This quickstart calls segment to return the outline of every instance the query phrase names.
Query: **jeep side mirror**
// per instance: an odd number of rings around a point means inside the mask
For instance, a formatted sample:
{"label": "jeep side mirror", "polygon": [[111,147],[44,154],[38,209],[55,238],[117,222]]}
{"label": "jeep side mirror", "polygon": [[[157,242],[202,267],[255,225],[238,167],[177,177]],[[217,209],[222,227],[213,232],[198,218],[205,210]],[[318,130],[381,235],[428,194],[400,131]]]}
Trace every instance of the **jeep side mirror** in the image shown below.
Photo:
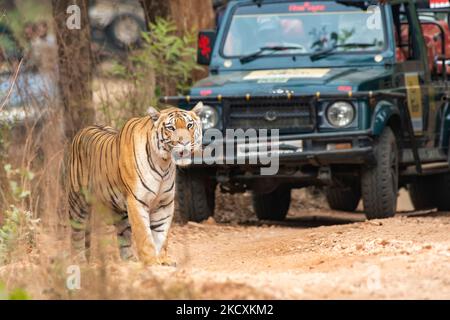
{"label": "jeep side mirror", "polygon": [[199,32],[198,39],[197,63],[201,65],[205,65],[209,66],[211,59],[213,49],[216,38],[216,31],[212,30],[203,30]]}

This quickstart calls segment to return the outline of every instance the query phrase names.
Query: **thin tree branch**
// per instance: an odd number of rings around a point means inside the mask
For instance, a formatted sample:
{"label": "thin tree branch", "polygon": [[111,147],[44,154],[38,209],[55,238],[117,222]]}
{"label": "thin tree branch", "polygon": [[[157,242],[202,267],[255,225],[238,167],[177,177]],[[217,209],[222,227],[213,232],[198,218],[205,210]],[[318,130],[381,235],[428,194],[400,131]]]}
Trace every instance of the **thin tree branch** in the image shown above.
{"label": "thin tree branch", "polygon": [[6,105],[8,103],[14,87],[16,83],[18,75],[20,71],[21,67],[23,63],[23,58],[22,58],[19,63],[16,69],[10,85],[10,87],[6,96],[2,102],[0,106],[0,113]]}

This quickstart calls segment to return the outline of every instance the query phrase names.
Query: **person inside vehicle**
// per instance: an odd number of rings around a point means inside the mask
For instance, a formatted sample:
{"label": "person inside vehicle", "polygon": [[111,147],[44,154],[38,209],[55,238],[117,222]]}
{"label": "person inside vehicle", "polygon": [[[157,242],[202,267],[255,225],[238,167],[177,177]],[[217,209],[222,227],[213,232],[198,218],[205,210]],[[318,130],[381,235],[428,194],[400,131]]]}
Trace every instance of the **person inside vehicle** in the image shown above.
{"label": "person inside vehicle", "polygon": [[258,35],[260,39],[260,43],[259,47],[276,46],[286,46],[299,47],[300,51],[305,51],[305,47],[306,39],[302,20],[295,18],[288,18],[282,19],[277,16],[262,16],[257,18],[258,30]]}
{"label": "person inside vehicle", "polygon": [[56,40],[54,35],[51,32],[50,34],[48,25],[46,21],[40,21],[36,23],[30,23],[25,29],[25,35],[28,40],[29,38],[29,60],[31,64],[39,68],[43,72],[55,72],[56,65],[52,62],[56,60]]}
{"label": "person inside vehicle", "polygon": [[31,42],[36,36],[36,29],[37,29],[35,24],[30,22],[27,22],[24,27],[24,37],[27,42]]}
{"label": "person inside vehicle", "polygon": [[252,20],[248,19],[238,19],[232,23],[225,43],[224,52],[227,56],[232,56],[249,54],[257,51],[264,47],[283,46],[296,47],[295,52],[304,52],[308,39],[303,27],[303,21],[297,18],[282,18],[272,15],[261,15]]}
{"label": "person inside vehicle", "polygon": [[259,42],[259,47],[280,45],[280,42],[282,30],[281,24],[279,18],[275,16],[271,17],[272,16],[261,16],[257,18],[257,23]]}
{"label": "person inside vehicle", "polygon": [[294,42],[298,42],[298,38],[295,36],[300,36],[302,32],[302,26],[299,20],[287,19],[281,19],[277,16],[262,16],[257,18],[258,32],[259,38],[261,42],[261,46],[267,46],[282,45],[289,40]]}

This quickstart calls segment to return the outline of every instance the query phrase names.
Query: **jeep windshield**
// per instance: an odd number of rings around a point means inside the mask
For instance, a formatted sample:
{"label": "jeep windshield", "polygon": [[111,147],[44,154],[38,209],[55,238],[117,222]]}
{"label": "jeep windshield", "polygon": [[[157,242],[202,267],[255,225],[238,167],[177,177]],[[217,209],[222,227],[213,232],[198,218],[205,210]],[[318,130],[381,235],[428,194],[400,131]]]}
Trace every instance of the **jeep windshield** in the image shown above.
{"label": "jeep windshield", "polygon": [[265,56],[282,55],[308,55],[315,58],[346,52],[359,53],[379,52],[385,48],[385,38],[381,10],[377,5],[368,5],[363,2],[315,1],[309,2],[262,3],[259,7],[257,4],[238,6],[231,18],[222,49],[222,55],[227,58],[240,58],[243,63]]}

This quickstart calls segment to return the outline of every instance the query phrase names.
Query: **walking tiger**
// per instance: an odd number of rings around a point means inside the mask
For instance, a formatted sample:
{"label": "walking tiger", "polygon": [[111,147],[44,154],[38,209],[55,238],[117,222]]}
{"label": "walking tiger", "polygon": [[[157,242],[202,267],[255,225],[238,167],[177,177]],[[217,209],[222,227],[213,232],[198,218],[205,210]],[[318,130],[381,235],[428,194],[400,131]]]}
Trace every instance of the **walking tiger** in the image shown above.
{"label": "walking tiger", "polygon": [[167,239],[174,212],[174,204],[176,165],[184,166],[190,163],[191,155],[201,147],[202,129],[198,114],[204,105],[200,102],[189,112],[174,107],[160,111],[150,107],[148,116],[130,119],[120,131],[104,126],[91,126],[80,131],[73,140],[69,158],[69,214],[72,231],[71,237],[73,248],[84,257],[84,252],[90,247],[90,232],[89,221],[92,214],[93,202],[98,202],[113,214],[122,258],[127,259],[134,255],[130,245],[134,242],[138,257],[144,264],[168,264],[167,249]]}

